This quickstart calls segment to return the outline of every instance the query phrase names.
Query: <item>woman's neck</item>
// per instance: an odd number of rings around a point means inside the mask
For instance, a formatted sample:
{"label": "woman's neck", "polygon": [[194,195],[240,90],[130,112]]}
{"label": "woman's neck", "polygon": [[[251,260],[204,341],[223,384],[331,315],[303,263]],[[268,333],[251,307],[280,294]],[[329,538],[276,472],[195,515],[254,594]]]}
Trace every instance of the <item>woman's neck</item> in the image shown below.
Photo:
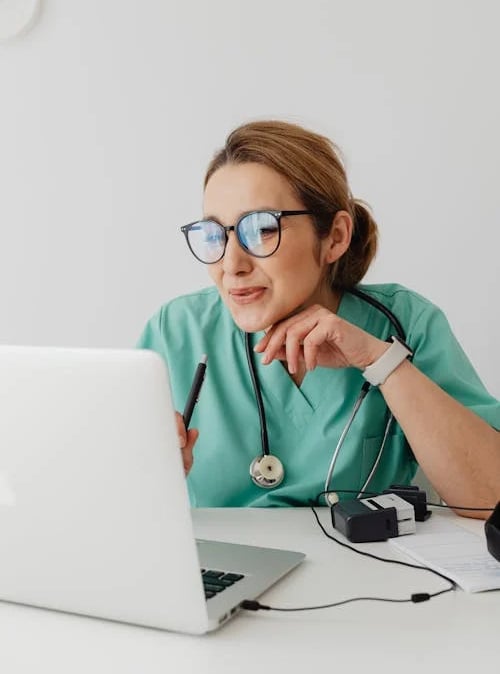
{"label": "woman's neck", "polygon": [[307,301],[303,306],[298,307],[294,314],[296,314],[310,306],[317,304],[327,309],[333,313],[337,313],[342,296],[342,291],[333,289],[330,287],[322,287],[317,290]]}

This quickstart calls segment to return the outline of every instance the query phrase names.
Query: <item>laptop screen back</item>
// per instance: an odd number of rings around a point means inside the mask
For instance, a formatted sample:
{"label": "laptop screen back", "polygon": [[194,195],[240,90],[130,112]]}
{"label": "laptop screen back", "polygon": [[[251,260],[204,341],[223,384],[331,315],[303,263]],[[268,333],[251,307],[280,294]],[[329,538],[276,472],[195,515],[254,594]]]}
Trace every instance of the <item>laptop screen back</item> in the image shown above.
{"label": "laptop screen back", "polygon": [[0,529],[2,533],[2,554],[0,558],[0,599],[135,623],[191,632],[204,632],[208,623],[166,368],[159,356],[151,351],[0,346]]}

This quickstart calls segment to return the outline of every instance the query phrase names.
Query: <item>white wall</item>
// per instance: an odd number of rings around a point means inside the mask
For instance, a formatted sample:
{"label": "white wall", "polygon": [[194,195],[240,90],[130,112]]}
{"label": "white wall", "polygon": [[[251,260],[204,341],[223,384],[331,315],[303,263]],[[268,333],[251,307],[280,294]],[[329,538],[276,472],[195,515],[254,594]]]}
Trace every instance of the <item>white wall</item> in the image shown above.
{"label": "white wall", "polygon": [[423,293],[443,307],[461,341],[491,391],[500,396],[500,329],[498,259],[500,216],[497,159],[500,154],[498,68],[500,48],[497,32],[500,11],[497,1],[423,0],[411,3],[400,0],[251,0],[199,0],[44,0],[39,23],[23,38],[0,45],[0,332],[1,342],[109,346],[132,346],[150,314],[166,299],[207,284],[206,270],[191,259],[177,227],[200,215],[201,181],[206,163],[232,127],[251,118],[281,117],[302,123],[331,136],[343,150],[355,195],[370,202],[381,227],[381,251],[367,281],[399,281]]}

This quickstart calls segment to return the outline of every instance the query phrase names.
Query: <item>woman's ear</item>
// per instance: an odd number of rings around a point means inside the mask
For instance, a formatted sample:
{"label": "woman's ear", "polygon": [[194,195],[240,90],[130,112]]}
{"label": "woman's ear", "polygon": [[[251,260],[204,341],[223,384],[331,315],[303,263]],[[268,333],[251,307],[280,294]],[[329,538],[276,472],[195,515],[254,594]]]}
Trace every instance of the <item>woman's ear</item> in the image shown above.
{"label": "woman's ear", "polygon": [[353,221],[351,216],[347,211],[341,210],[336,213],[332,223],[330,233],[323,242],[325,247],[325,260],[329,265],[339,259],[348,249],[351,241],[353,230]]}

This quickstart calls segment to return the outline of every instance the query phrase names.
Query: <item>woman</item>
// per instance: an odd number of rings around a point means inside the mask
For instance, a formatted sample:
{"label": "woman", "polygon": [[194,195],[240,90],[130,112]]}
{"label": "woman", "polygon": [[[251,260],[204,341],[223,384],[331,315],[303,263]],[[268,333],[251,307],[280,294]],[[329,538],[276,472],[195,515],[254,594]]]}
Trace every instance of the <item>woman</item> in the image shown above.
{"label": "woman", "polygon": [[[208,167],[205,181],[203,218],[182,228],[192,252],[207,267],[214,286],[171,301],[148,322],[139,345],[159,352],[168,364],[176,409],[183,408],[200,354],[209,356],[206,380],[192,421],[198,430],[186,431],[178,414],[179,433],[191,499],[197,507],[303,505],[325,488],[325,477],[330,476],[327,489],[379,491],[394,483],[410,483],[418,463],[445,502],[479,508],[494,507],[500,495],[500,405],[485,389],[451,331],[443,313],[423,297],[397,284],[359,285],[376,252],[377,227],[364,204],[352,198],[344,170],[333,144],[325,138],[288,122],[252,122],[234,130]],[[271,458],[261,462],[267,433]],[[457,511],[464,516],[487,517],[487,512]],[[256,383],[254,387],[248,359],[252,360]],[[256,396],[262,395],[260,422]]]}

